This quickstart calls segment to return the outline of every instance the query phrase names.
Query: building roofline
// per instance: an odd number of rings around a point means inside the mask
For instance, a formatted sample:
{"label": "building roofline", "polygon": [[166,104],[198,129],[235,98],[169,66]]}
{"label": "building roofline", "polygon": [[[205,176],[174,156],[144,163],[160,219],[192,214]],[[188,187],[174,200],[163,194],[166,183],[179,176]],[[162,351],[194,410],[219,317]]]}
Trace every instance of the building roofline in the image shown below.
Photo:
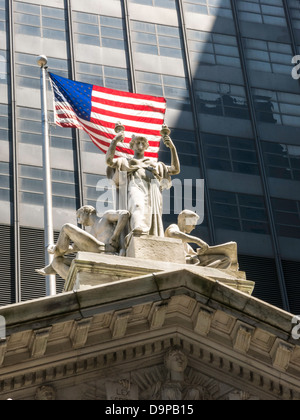
{"label": "building roofline", "polygon": [[0,308],[0,316],[4,317],[6,321],[7,334],[16,330],[28,329],[29,324],[33,326],[38,325],[48,324],[59,318],[65,320],[82,318],[92,315],[96,309],[99,314],[99,306],[104,312],[110,307],[116,309],[128,306],[128,300],[132,306],[148,301],[164,301],[180,291],[190,295],[194,295],[198,301],[204,304],[212,300],[216,306],[220,305],[230,311],[241,312],[246,316],[253,318],[253,323],[259,321],[277,329],[288,339],[291,334],[293,315],[287,312],[249,295],[210,278],[195,273],[192,269],[185,268],[181,270],[174,270],[127,279],[97,286],[84,290],[68,292],[51,297],[42,298]]}

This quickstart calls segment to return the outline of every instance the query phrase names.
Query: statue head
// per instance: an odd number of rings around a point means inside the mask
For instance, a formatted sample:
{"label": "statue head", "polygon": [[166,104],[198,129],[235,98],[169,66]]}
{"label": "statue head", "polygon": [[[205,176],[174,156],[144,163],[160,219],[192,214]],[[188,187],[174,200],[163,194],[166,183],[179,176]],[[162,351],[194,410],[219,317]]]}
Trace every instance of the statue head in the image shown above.
{"label": "statue head", "polygon": [[41,386],[41,387],[37,389],[35,399],[38,400],[50,401],[54,401],[56,397],[56,393],[54,388],[51,386]]}
{"label": "statue head", "polygon": [[195,228],[197,225],[199,218],[199,216],[195,213],[189,210],[184,210],[179,214],[178,219],[178,225],[180,229],[180,231],[186,233],[190,234]]}
{"label": "statue head", "polygon": [[186,356],[181,347],[177,346],[174,346],[169,349],[166,354],[165,357],[164,361],[165,365],[169,372],[183,373],[186,369],[188,364],[188,360]]}
{"label": "statue head", "polygon": [[96,216],[97,213],[95,208],[91,206],[87,205],[86,205],[77,210],[77,211],[76,215],[78,219],[78,222],[84,226],[88,226],[92,224],[93,224],[93,222],[91,216]]}
{"label": "statue head", "polygon": [[146,137],[133,135],[129,146],[134,152],[138,152],[140,154],[144,153],[149,147],[149,143]]}

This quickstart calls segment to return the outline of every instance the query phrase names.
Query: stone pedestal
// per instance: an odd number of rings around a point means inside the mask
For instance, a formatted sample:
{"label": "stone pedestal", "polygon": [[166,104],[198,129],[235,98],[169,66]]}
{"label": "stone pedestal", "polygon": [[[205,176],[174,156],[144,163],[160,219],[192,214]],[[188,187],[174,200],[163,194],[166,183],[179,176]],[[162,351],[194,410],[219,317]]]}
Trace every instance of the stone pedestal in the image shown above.
{"label": "stone pedestal", "polygon": [[[72,263],[69,275],[66,281],[64,291],[67,292],[77,290],[84,290],[96,286],[108,284],[122,280],[140,277],[144,277],[146,283],[150,280],[146,277],[157,273],[179,271],[185,270],[195,274],[198,279],[205,278],[220,282],[250,295],[251,295],[254,289],[255,283],[245,279],[245,273],[241,272],[232,272],[228,270],[221,270],[213,268],[167,262],[116,256],[104,254],[99,254],[79,252]],[[118,289],[119,290],[116,284],[116,294]]]}
{"label": "stone pedestal", "polygon": [[136,237],[132,236],[129,243],[127,250],[126,256],[131,258],[135,258],[141,260],[152,260],[159,261],[182,264],[185,264],[185,257],[184,246],[181,240],[169,238],[158,237],[145,235],[145,236]]}

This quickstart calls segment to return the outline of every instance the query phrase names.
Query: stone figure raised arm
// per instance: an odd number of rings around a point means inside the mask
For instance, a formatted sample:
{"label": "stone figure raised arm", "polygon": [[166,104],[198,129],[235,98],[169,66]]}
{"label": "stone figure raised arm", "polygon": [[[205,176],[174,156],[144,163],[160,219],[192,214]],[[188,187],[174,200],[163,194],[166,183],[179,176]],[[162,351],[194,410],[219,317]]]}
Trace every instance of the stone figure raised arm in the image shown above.
{"label": "stone figure raised arm", "polygon": [[106,162],[108,166],[113,169],[113,179],[118,187],[121,179],[120,173],[125,173],[127,180],[126,190],[125,193],[127,197],[127,210],[131,213],[130,226],[130,233],[138,235],[151,235],[164,237],[164,230],[162,220],[162,190],[171,187],[171,176],[176,175],[180,173],[180,164],[176,148],[169,135],[170,131],[165,125],[161,133],[163,138],[164,144],[171,150],[171,165],[167,166],[162,162],[158,162],[154,159],[145,156],[145,151],[150,147],[147,138],[140,136],[133,136],[129,147],[134,151],[134,155],[132,159],[122,158],[115,158],[116,149],[119,143],[124,141],[125,135],[123,130],[112,140],[106,156]]}
{"label": "stone figure raised arm", "polygon": [[[237,249],[237,244],[234,242],[211,247],[201,239],[195,236],[191,236],[191,233],[196,227],[199,217],[196,213],[188,210],[185,210],[178,215],[178,225],[175,224],[171,225],[166,229],[165,236],[171,238],[180,239],[184,244],[187,263],[202,266],[221,269],[230,269],[238,272]],[[195,244],[200,247],[196,251],[188,244]]]}
{"label": "stone figure raised arm", "polygon": [[35,270],[40,274],[46,276],[52,274],[59,274],[63,279],[67,278],[72,260],[65,256],[78,251],[98,253],[107,253],[125,255],[124,244],[121,239],[121,234],[128,222],[130,216],[129,212],[125,210],[113,211],[107,211],[102,217],[98,217],[95,207],[90,206],[83,206],[77,212],[78,223],[90,230],[88,232],[72,224],[68,223],[63,226],[56,244],[49,247],[48,252],[54,255],[54,260],[50,265],[42,269]]}

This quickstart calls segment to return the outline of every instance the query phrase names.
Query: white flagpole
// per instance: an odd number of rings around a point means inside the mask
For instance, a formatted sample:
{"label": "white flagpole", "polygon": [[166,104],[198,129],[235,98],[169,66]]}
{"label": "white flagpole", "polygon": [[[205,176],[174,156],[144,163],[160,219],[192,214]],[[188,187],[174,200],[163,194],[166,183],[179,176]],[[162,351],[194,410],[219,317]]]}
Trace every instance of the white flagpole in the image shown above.
{"label": "white flagpole", "polygon": [[[41,94],[42,125],[43,145],[43,160],[44,182],[44,234],[45,256],[45,265],[49,265],[53,260],[53,255],[50,255],[47,250],[49,245],[54,244],[53,225],[52,200],[51,166],[50,165],[50,149],[49,128],[47,107],[46,82],[47,57],[41,55],[37,60],[38,65],[40,66],[41,72],[40,78]],[[52,296],[56,295],[56,275],[48,275],[46,278],[46,296]]]}

